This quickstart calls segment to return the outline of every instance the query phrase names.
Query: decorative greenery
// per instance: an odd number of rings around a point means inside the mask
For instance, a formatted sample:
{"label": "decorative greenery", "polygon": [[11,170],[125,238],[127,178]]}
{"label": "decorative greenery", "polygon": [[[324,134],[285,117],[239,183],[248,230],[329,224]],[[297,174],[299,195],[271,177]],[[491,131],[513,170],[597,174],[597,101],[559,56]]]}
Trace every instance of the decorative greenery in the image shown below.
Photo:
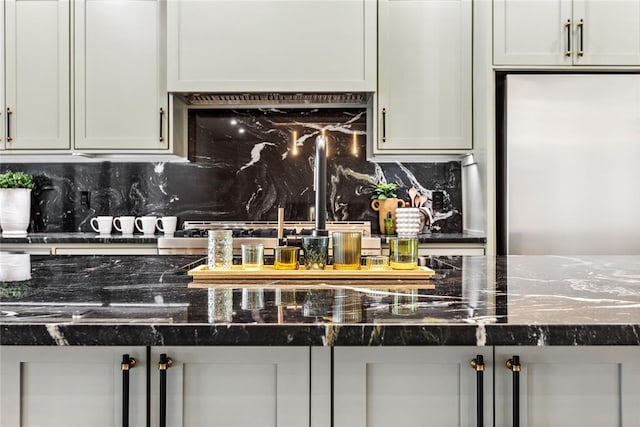
{"label": "decorative greenery", "polygon": [[23,172],[16,172],[8,171],[5,173],[0,175],[0,188],[19,188],[32,189],[34,185],[32,176],[27,174]]}
{"label": "decorative greenery", "polygon": [[382,200],[392,198],[397,198],[397,194],[395,192],[397,185],[394,183],[385,183],[381,182],[372,186],[373,192],[371,199],[378,199]]}

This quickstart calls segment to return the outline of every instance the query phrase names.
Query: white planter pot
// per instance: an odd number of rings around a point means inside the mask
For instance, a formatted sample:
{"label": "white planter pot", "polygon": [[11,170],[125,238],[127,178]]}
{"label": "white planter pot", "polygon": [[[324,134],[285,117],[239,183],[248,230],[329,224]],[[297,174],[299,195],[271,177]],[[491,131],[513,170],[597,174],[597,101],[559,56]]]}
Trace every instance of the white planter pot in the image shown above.
{"label": "white planter pot", "polygon": [[31,195],[31,189],[0,189],[0,225],[3,237],[26,237],[28,228],[30,221]]}
{"label": "white planter pot", "polygon": [[23,281],[31,279],[31,273],[30,254],[19,254],[4,252],[0,252],[0,282]]}

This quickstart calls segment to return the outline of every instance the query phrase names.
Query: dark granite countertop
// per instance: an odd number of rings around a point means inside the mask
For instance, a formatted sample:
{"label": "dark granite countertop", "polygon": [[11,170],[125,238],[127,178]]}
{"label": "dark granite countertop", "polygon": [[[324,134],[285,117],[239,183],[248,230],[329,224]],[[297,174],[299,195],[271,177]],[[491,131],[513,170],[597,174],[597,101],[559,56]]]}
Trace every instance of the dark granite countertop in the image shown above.
{"label": "dark granite countertop", "polygon": [[148,236],[144,236],[141,234],[135,234],[132,236],[125,236],[116,233],[106,236],[93,232],[53,232],[51,233],[28,233],[26,237],[21,238],[9,237],[0,237],[0,244],[21,243],[46,244],[55,243],[79,243],[98,244],[119,243],[123,244],[127,243],[148,244],[152,244],[157,242],[157,238],[162,235]]}
{"label": "dark granite countertop", "polygon": [[429,259],[436,273],[433,278],[413,287],[393,282],[381,289],[376,282],[335,284],[327,283],[313,289],[274,282],[260,289],[249,285],[202,289],[187,288],[191,278],[185,272],[204,261],[200,256],[40,256],[30,255],[31,280],[0,283],[0,345],[334,345],[397,346],[410,345],[640,345],[640,256],[559,257],[555,256],[467,257],[434,257]]}
{"label": "dark granite countertop", "polygon": [[[426,233],[418,235],[419,242],[424,244],[431,243],[479,243],[483,244],[486,243],[486,236],[480,233],[466,232],[459,233]],[[390,238],[394,238],[396,236],[391,236],[381,235],[372,237],[381,237],[381,244],[387,244]]]}

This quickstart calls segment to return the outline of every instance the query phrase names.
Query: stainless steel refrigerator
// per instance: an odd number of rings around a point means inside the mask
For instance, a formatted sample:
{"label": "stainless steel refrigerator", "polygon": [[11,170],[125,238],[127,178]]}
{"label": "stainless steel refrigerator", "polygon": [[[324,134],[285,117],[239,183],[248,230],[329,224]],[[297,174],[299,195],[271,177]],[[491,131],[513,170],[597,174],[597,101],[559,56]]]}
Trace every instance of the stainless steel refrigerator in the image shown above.
{"label": "stainless steel refrigerator", "polygon": [[498,188],[497,225],[499,254],[556,254],[560,255],[605,254],[640,254],[640,74],[623,73],[549,74],[504,73],[497,76],[497,118]]}

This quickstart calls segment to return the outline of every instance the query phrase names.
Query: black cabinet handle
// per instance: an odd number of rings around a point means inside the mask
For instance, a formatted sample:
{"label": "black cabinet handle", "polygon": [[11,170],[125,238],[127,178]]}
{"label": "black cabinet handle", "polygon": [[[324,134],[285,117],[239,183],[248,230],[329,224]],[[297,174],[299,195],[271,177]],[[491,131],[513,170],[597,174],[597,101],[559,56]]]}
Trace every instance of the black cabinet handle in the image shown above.
{"label": "black cabinet handle", "polygon": [[572,20],[568,19],[565,24],[566,33],[567,39],[567,47],[564,54],[566,58],[567,57],[571,56],[571,21]]}
{"label": "black cabinet handle", "polygon": [[167,355],[163,353],[164,354],[160,354],[159,367],[160,394],[159,423],[160,427],[166,427],[166,372],[168,368],[172,366],[173,362],[171,358],[167,357]]}
{"label": "black cabinet handle", "polygon": [[122,427],[129,427],[129,370],[136,366],[136,360],[127,354],[122,355],[121,371],[122,369]]}
{"label": "black cabinet handle", "polygon": [[577,56],[582,57],[584,54],[583,34],[584,32],[584,20],[582,19],[581,18],[577,26],[578,27],[579,35],[579,48],[577,52]]}
{"label": "black cabinet handle", "polygon": [[13,113],[11,109],[9,108],[7,108],[7,141],[11,142],[13,139],[11,135],[11,126],[10,128],[11,122],[11,116]]}
{"label": "black cabinet handle", "polygon": [[519,391],[519,375],[521,370],[521,366],[519,360],[519,356],[515,355],[511,359],[507,360],[506,365],[508,369],[512,371],[513,375],[513,389],[512,393],[513,405],[513,427],[519,427],[519,404],[520,400]]}
{"label": "black cabinet handle", "polygon": [[386,108],[382,108],[382,141],[383,143],[386,142]]}
{"label": "black cabinet handle", "polygon": [[160,108],[160,124],[159,141],[164,141],[163,132],[163,127],[164,109],[162,108]]}
{"label": "black cabinet handle", "polygon": [[477,387],[476,385],[477,393],[477,398],[476,402],[477,406],[476,410],[477,414],[477,427],[483,427],[483,375],[485,367],[482,355],[477,355],[476,358],[471,361],[471,366],[475,369],[476,373]]}

